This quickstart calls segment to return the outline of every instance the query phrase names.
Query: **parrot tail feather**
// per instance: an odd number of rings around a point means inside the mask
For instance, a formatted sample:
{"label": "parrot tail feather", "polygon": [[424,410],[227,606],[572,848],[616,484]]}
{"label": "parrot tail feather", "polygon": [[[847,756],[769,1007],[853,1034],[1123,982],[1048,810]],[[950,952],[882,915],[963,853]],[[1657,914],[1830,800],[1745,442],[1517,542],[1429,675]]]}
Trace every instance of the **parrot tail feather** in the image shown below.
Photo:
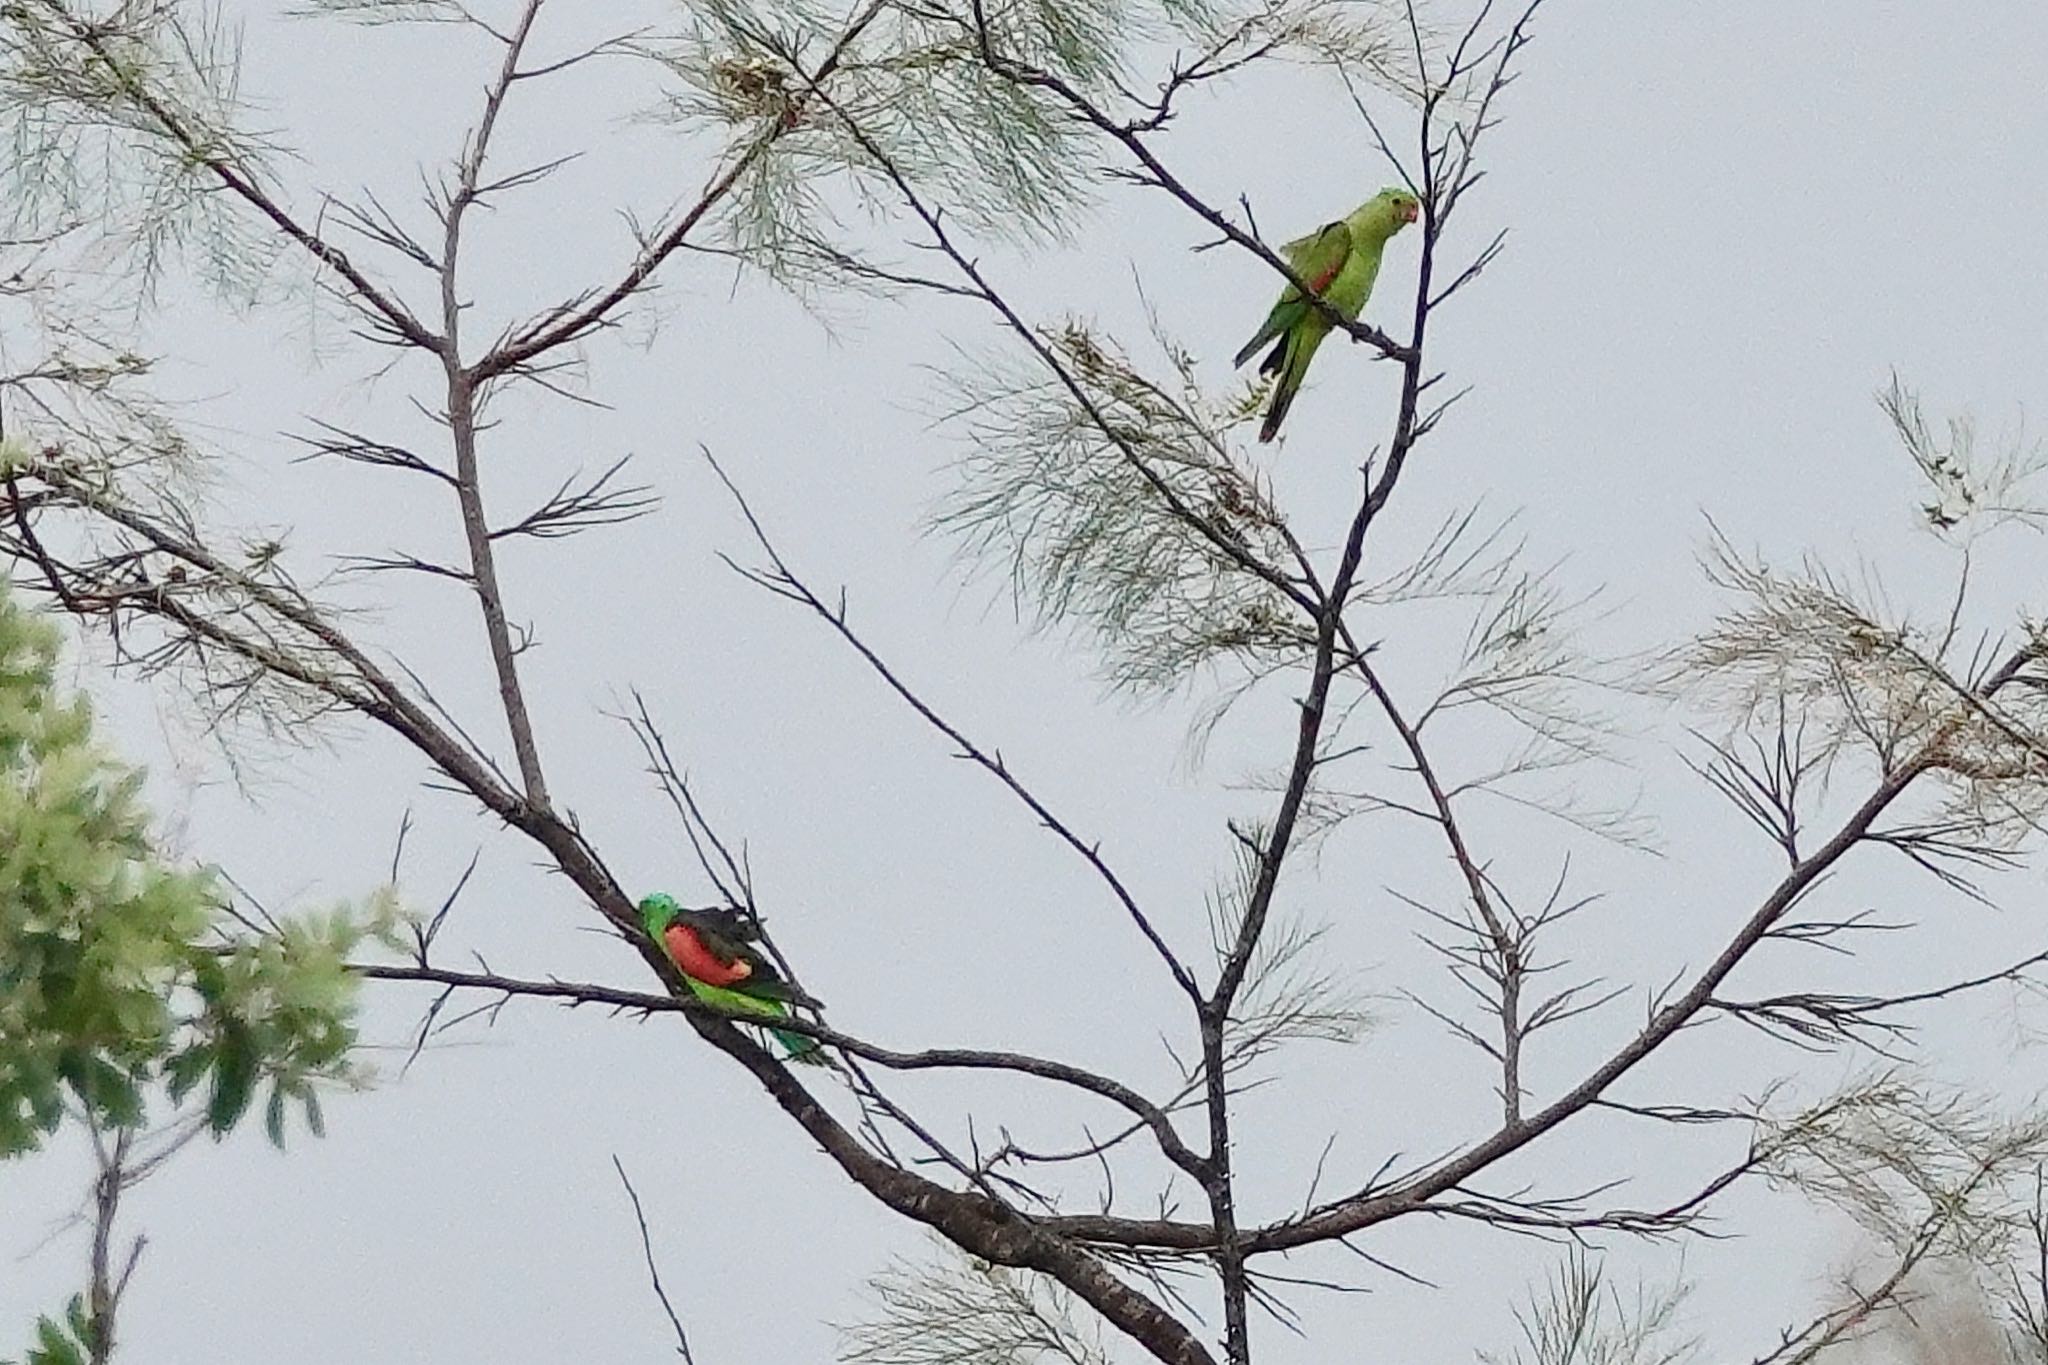
{"label": "parrot tail feather", "polygon": [[1260,443],[1269,443],[1274,440],[1283,421],[1299,389],[1301,377],[1298,371],[1291,370],[1284,374],[1275,388],[1266,414],[1259,431],[1258,439]]}
{"label": "parrot tail feather", "polygon": [[786,1060],[793,1063],[822,1064],[825,1059],[820,1044],[810,1037],[778,1029],[771,1029],[772,1034],[787,1052]]}
{"label": "parrot tail feather", "polygon": [[[1291,334],[1283,334],[1260,365],[1258,373],[1264,376],[1270,376],[1281,372],[1285,363],[1286,355],[1291,338]],[[1240,359],[1237,363],[1241,366],[1244,360]]]}

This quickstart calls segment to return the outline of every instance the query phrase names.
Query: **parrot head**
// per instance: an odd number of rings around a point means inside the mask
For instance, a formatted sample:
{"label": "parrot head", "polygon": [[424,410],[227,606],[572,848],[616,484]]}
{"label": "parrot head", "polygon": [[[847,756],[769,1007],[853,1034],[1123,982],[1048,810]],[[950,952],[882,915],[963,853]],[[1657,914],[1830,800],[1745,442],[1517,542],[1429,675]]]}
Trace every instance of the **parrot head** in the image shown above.
{"label": "parrot head", "polygon": [[1421,205],[1416,195],[1404,189],[1389,187],[1379,192],[1361,211],[1360,217],[1370,217],[1385,236],[1391,236],[1406,225],[1416,222],[1420,218]]}
{"label": "parrot head", "polygon": [[674,898],[664,893],[653,893],[642,899],[638,905],[643,925],[650,937],[659,940],[665,929],[681,914],[681,908]]}

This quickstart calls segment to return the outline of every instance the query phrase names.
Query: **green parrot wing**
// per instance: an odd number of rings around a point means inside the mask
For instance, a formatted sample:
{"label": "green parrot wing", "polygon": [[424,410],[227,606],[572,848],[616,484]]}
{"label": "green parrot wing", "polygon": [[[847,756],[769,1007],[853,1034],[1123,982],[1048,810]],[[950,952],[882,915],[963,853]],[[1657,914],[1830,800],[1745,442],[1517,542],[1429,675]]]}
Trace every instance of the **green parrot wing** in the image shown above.
{"label": "green parrot wing", "polygon": [[[1314,233],[1284,244],[1280,250],[1295,271],[1320,292],[1337,273],[1351,253],[1352,235],[1345,220],[1337,220],[1326,225]],[[1300,293],[1290,284],[1283,294],[1283,298],[1298,298]]]}
{"label": "green parrot wing", "polygon": [[[1281,252],[1293,271],[1317,293],[1322,293],[1339,274],[1353,252],[1352,232],[1344,221],[1338,220],[1307,236],[1282,245]],[[1262,346],[1301,322],[1313,307],[1296,287],[1289,283],[1257,333],[1236,355],[1233,366],[1242,367]]]}
{"label": "green parrot wing", "polygon": [[[746,989],[723,988],[686,978],[693,993],[705,1003],[733,1014],[749,1016],[768,1022],[787,1018],[789,1013],[787,1006],[781,1002],[764,998]],[[788,1061],[815,1064],[823,1061],[822,1049],[817,1041],[807,1036],[772,1027],[768,1029],[784,1047]]]}
{"label": "green parrot wing", "polygon": [[685,977],[690,989],[701,1001],[735,1014],[767,1019],[778,1019],[786,1016],[787,1010],[780,1002],[762,998],[750,989],[720,987]]}

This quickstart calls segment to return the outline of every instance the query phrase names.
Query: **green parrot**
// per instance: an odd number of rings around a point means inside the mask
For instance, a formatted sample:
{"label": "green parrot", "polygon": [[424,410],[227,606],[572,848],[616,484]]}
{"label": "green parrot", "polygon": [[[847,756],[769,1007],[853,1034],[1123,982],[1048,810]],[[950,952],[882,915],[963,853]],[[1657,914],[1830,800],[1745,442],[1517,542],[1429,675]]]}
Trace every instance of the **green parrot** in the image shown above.
{"label": "green parrot", "polygon": [[[784,979],[765,955],[749,945],[759,940],[759,929],[749,918],[730,908],[686,909],[667,894],[654,892],[638,903],[646,933],[665,951],[699,1000],[731,1013],[774,1019],[788,1018],[792,1004],[817,1008],[817,1001]],[[792,1062],[821,1063],[824,1059],[816,1039],[770,1027]]]}
{"label": "green parrot", "polygon": [[[1371,294],[1385,245],[1403,227],[1419,218],[1421,204],[1413,193],[1389,187],[1342,220],[1331,222],[1315,233],[1283,245],[1281,252],[1295,273],[1347,320],[1356,321]],[[1260,367],[1262,375],[1280,375],[1258,437],[1262,443],[1273,440],[1299,388],[1315,352],[1335,324],[1290,284],[1257,332],[1235,357],[1234,366],[1241,367],[1268,341],[1277,342]]]}

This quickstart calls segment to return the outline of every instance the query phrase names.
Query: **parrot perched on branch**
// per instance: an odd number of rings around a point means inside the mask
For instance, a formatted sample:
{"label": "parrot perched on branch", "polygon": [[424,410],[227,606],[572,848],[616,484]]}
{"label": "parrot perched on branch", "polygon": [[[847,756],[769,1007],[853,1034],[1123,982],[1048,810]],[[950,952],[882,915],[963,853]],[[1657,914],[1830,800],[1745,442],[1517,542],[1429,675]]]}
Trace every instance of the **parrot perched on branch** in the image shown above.
{"label": "parrot perched on branch", "polygon": [[[1296,274],[1345,319],[1356,322],[1371,293],[1386,243],[1406,225],[1418,219],[1421,205],[1413,193],[1389,187],[1345,218],[1283,246],[1280,251]],[[1279,376],[1258,439],[1265,443],[1274,439],[1316,351],[1334,325],[1330,317],[1290,284],[1251,340],[1236,355],[1233,366],[1242,367],[1268,340],[1276,343],[1260,367],[1261,374]]]}
{"label": "parrot perched on branch", "polygon": [[[759,928],[737,911],[728,908],[686,909],[665,893],[653,893],[638,904],[646,932],[664,950],[700,1001],[730,1013],[770,1020],[788,1018],[792,1004],[817,1008],[817,1001],[784,979],[765,955],[750,945],[759,939]],[[793,1062],[823,1062],[822,1052],[816,1039],[769,1027]]]}

